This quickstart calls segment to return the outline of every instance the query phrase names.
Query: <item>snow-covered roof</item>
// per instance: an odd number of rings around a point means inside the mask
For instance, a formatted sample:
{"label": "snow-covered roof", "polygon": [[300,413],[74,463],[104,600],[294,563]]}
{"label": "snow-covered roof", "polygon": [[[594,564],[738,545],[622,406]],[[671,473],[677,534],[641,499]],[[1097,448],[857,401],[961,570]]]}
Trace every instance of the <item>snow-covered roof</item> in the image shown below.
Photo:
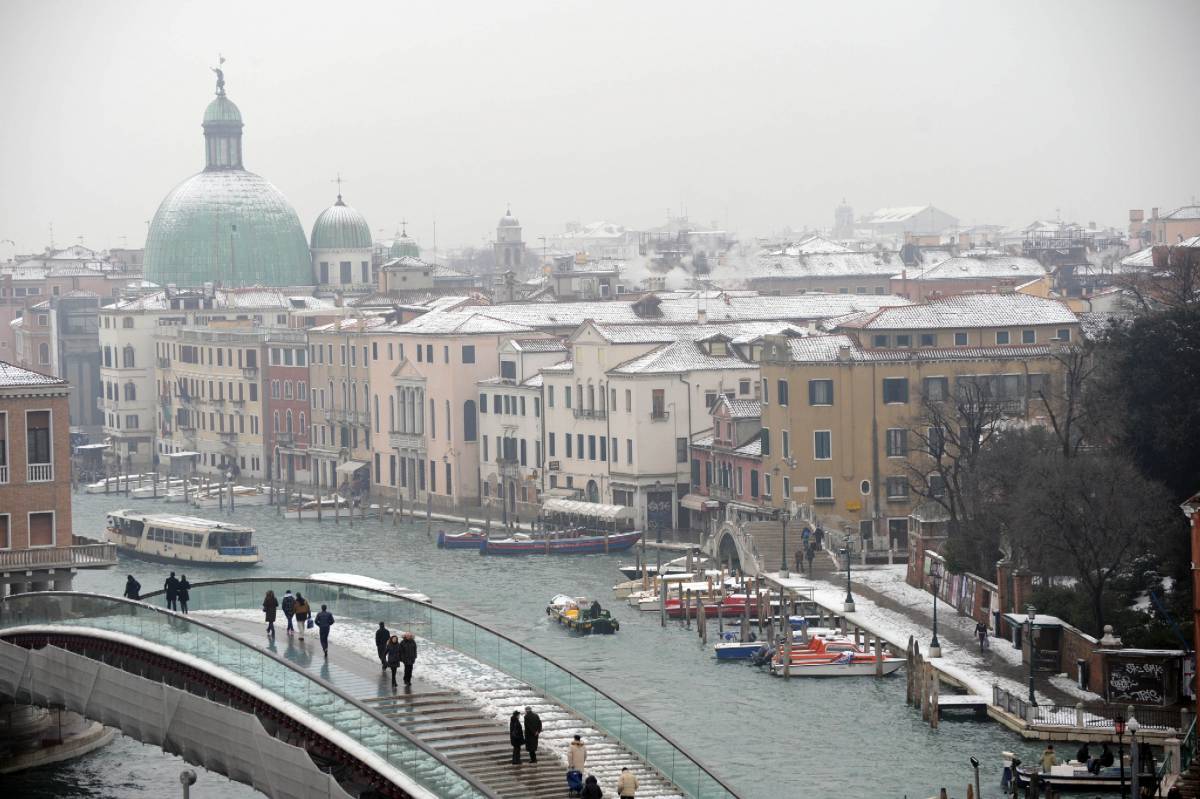
{"label": "snow-covered roof", "polygon": [[345,333],[370,332],[386,326],[388,320],[383,316],[378,314],[349,317],[344,317],[323,325],[313,327],[309,329],[309,333]]}
{"label": "snow-covered roof", "polygon": [[563,339],[552,337],[544,338],[517,338],[512,340],[513,347],[521,352],[534,353],[567,352],[567,347]]}
{"label": "snow-covered roof", "polygon": [[1049,345],[1025,345],[900,349],[862,349],[851,335],[843,334],[829,334],[793,339],[788,342],[791,361],[803,363],[827,363],[839,361],[839,354],[845,353],[842,359],[855,362],[945,361],[991,359],[1023,359],[1048,356],[1056,352],[1055,348]]}
{"label": "snow-covered roof", "polygon": [[907,279],[917,281],[967,279],[1024,278],[1042,277],[1047,273],[1040,262],[1033,258],[1010,256],[985,256],[981,257],[953,257],[931,266],[916,274],[910,274]]}
{"label": "snow-covered roof", "polygon": [[714,356],[705,351],[697,342],[690,340],[677,340],[660,346],[649,352],[625,362],[612,369],[608,370],[608,374],[625,375],[660,373],[681,373],[704,370],[717,370],[754,368],[755,364],[745,361],[733,354],[725,356]]}
{"label": "snow-covered roof", "polygon": [[722,336],[738,344],[747,343],[767,335],[786,333],[802,334],[804,330],[786,322],[776,321],[703,324],[679,324],[675,325],[657,324],[633,324],[607,325],[593,324],[593,329],[608,342],[616,344],[662,343],[683,339],[697,341]]}
{"label": "snow-covered roof", "polygon": [[1178,208],[1171,212],[1160,217],[1160,219],[1176,221],[1192,220],[1196,220],[1200,219],[1200,205],[1196,204],[1190,204]]}
{"label": "snow-covered roof", "polygon": [[855,252],[847,250],[843,252],[792,253],[784,254],[762,253],[739,270],[738,276],[743,279],[794,278],[798,279],[824,277],[891,276],[904,266],[897,253],[888,251],[872,252]]}
{"label": "snow-covered roof", "polygon": [[813,234],[797,242],[791,243],[769,250],[766,254],[776,256],[781,255],[796,256],[804,254],[824,254],[853,252],[850,248],[816,234]]}
{"label": "snow-covered roof", "polygon": [[[212,308],[194,309],[199,310],[261,309],[332,309],[336,306],[332,300],[305,295],[290,295],[282,289],[255,287],[244,289],[216,289],[213,296]],[[166,291],[157,291],[126,300],[119,301],[105,308],[107,310],[124,311],[153,310],[171,310],[171,302]],[[181,300],[202,299],[206,296],[202,290],[189,291],[183,290],[174,292],[173,298]]]}
{"label": "snow-covered roof", "polygon": [[883,309],[840,321],[839,327],[869,330],[892,329],[932,329],[1061,324],[1078,323],[1078,317],[1064,304],[1057,300],[1016,293],[980,293],[959,295],[932,300],[925,304]]}
{"label": "snow-covered roof", "polygon": [[880,208],[869,215],[862,223],[867,224],[880,224],[906,221],[931,208],[928,204],[921,206],[915,206]]}
{"label": "snow-covered roof", "polygon": [[68,385],[67,381],[62,379],[20,367],[5,361],[0,361],[0,388],[44,386],[64,386]]}
{"label": "snow-covered roof", "polygon": [[759,418],[762,414],[762,406],[760,401],[756,399],[750,399],[740,398],[730,399],[722,394],[722,399],[725,404],[729,406],[731,418]]}
{"label": "snow-covered roof", "polygon": [[1153,247],[1147,247],[1127,256],[1121,260],[1121,266],[1139,270],[1153,267]]}
{"label": "snow-covered roof", "polygon": [[435,311],[427,313],[401,325],[393,325],[391,329],[395,332],[407,334],[426,335],[495,334],[534,332],[534,328],[501,318],[490,313],[496,307],[488,307],[484,310],[472,309],[460,309],[439,312]]}

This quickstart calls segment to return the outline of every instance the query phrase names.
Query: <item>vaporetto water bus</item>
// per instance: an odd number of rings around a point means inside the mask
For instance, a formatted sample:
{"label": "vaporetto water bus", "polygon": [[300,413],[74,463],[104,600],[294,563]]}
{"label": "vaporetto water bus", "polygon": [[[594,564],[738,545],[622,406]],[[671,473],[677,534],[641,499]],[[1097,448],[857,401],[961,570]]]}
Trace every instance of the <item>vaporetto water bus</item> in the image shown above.
{"label": "vaporetto water bus", "polygon": [[146,513],[122,508],[108,513],[106,536],[108,541],[116,544],[120,553],[143,559],[170,563],[242,566],[256,566],[261,560],[257,547],[251,542],[255,530],[247,526],[183,515]]}

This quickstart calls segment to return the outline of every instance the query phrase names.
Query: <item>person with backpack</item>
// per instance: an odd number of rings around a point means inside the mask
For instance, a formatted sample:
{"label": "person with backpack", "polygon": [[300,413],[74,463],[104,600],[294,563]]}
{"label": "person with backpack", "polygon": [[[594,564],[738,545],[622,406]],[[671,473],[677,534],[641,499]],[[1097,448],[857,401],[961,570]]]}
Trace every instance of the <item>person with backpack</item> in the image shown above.
{"label": "person with backpack", "polygon": [[127,575],[127,580],[123,595],[126,598],[133,600],[139,600],[141,585],[132,575]]}
{"label": "person with backpack", "polygon": [[191,585],[188,581],[185,575],[181,575],[177,591],[177,598],[180,610],[184,614],[188,614],[188,604],[190,597],[190,589]]}
{"label": "person with backpack", "polygon": [[975,629],[975,634],[979,641],[979,646],[981,652],[988,648],[988,641],[989,631],[986,625],[982,622],[977,622]]}
{"label": "person with backpack", "polygon": [[290,635],[294,632],[293,622],[293,618],[295,611],[295,598],[290,590],[287,590],[281,602],[281,609],[287,621],[287,628],[286,632]]}
{"label": "person with backpack", "polygon": [[[379,659],[382,667],[382,671],[386,672],[388,668],[388,662],[386,652],[389,641],[393,637],[383,621],[379,621],[379,626],[375,633],[375,640]],[[393,685],[394,683],[394,674],[393,676]]]}
{"label": "person with backpack", "polygon": [[515,710],[511,713],[510,722],[510,743],[512,747],[512,764],[517,765],[521,764],[521,749],[525,742],[525,738],[519,711]]}
{"label": "person with backpack", "polygon": [[332,613],[328,611],[327,606],[322,603],[320,612],[318,612],[315,619],[315,623],[319,630],[319,637],[322,649],[326,659],[328,655],[328,642],[329,632],[331,627],[335,621]]}
{"label": "person with backpack", "polygon": [[274,623],[277,615],[278,601],[274,594],[273,590],[267,590],[264,599],[262,607],[265,617],[267,634],[272,638],[275,634]]}
{"label": "person with backpack", "polygon": [[805,559],[807,563],[809,577],[812,577],[812,568],[815,555],[815,548],[811,542],[805,543]]}
{"label": "person with backpack", "polygon": [[297,591],[293,607],[300,640],[304,640],[304,632],[311,616],[311,610],[308,602]]}
{"label": "person with backpack", "polygon": [[178,588],[179,582],[175,575],[175,571],[171,571],[168,578],[165,580],[164,585],[166,604],[168,609],[173,611],[177,609]]}

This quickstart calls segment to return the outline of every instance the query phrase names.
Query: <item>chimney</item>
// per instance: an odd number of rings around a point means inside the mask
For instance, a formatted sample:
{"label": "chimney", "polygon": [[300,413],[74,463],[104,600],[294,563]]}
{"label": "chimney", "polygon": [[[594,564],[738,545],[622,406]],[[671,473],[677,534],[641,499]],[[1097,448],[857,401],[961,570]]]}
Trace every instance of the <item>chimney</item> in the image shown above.
{"label": "chimney", "polygon": [[705,324],[707,320],[707,315],[706,310],[702,308],[697,308],[697,322],[700,324]]}
{"label": "chimney", "polygon": [[849,362],[851,355],[851,347],[847,344],[843,344],[838,346],[838,361],[843,362]]}
{"label": "chimney", "polygon": [[1159,209],[1158,207],[1152,207],[1151,214],[1151,219],[1157,219],[1159,215],[1158,213]]}

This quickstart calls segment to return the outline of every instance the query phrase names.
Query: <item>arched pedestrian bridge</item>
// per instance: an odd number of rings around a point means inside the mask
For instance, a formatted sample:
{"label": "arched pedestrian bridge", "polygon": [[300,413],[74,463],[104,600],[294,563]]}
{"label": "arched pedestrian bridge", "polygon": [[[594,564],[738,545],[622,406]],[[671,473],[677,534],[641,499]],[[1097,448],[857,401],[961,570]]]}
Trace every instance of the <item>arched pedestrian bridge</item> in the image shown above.
{"label": "arched pedestrian bridge", "polygon": [[[589,771],[598,773],[609,794],[622,765],[633,769],[643,784],[638,796],[735,797],[733,791],[670,739],[592,684],[525,646],[453,612],[389,592],[352,584],[303,578],[252,578],[192,585],[189,617],[148,604],[92,594],[38,593],[9,597],[0,607],[0,693],[15,700],[71,709],[275,796],[558,797],[565,791],[564,767],[554,757],[555,740],[581,730],[589,746]],[[418,680],[412,691],[396,692],[379,676],[377,662],[350,651],[341,643],[349,621],[380,622],[395,630],[408,630],[474,669],[484,669],[496,676],[495,685],[464,692]],[[284,635],[281,615],[278,645],[262,646],[261,601],[268,588],[281,597],[287,589],[300,592],[315,606],[326,602],[339,619],[329,660],[323,661],[313,635],[307,645]],[[506,711],[534,705],[544,720],[541,765],[510,766],[506,726],[494,711],[504,702]]]}

